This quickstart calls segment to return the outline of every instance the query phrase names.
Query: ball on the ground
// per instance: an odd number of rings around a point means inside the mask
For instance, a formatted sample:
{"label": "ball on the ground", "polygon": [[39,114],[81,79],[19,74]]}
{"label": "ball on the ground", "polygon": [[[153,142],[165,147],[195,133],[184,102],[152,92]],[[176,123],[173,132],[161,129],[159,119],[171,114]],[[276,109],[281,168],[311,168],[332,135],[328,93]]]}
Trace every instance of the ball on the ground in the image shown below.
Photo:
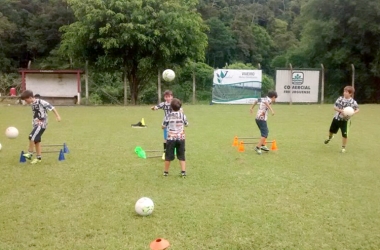
{"label": "ball on the ground", "polygon": [[18,137],[19,133],[18,129],[14,127],[8,127],[6,130],[5,135],[10,139],[14,139]]}
{"label": "ball on the ground", "polygon": [[345,116],[351,117],[354,113],[355,112],[353,108],[351,107],[345,107],[343,110],[344,117]]}
{"label": "ball on the ground", "polygon": [[175,77],[175,73],[174,71],[170,69],[166,69],[165,71],[164,69],[162,76],[164,80],[168,82],[173,81]]}
{"label": "ball on the ground", "polygon": [[147,216],[151,214],[153,212],[154,208],[154,204],[152,200],[150,198],[146,197],[142,197],[137,201],[135,205],[135,209],[136,213],[142,216]]}

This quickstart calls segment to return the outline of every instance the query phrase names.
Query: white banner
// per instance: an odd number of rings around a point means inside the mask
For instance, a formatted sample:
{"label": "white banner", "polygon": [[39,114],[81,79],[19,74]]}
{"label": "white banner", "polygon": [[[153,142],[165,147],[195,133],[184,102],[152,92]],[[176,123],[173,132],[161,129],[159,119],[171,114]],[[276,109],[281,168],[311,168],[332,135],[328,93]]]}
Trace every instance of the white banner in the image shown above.
{"label": "white banner", "polygon": [[251,103],[261,97],[262,75],[262,70],[245,70],[223,69],[214,70],[212,99],[212,103],[235,104],[244,104]]}
{"label": "white banner", "polygon": [[317,103],[319,94],[320,70],[305,70],[301,69],[299,70],[293,70],[292,75],[290,77],[291,71],[289,70],[276,70],[276,91],[278,95],[276,102],[286,102],[311,103]]}

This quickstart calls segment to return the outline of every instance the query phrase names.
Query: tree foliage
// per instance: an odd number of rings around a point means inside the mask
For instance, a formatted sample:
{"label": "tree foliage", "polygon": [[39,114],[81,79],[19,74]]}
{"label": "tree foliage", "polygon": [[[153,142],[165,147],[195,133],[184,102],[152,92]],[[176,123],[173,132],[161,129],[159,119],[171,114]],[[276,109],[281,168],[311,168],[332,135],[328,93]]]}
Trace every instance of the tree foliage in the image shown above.
{"label": "tree foliage", "polygon": [[196,1],[192,0],[185,1],[181,0],[166,1],[152,0],[143,1],[139,0],[124,1],[118,0],[108,0],[104,1],[92,0],[70,0],[68,1],[78,21],[62,28],[64,34],[60,51],[70,56],[96,61],[99,66],[107,69],[124,70],[129,82],[132,95],[132,103],[136,103],[139,92],[153,75],[149,72],[156,72],[168,65],[175,64],[182,64],[186,59],[199,60],[204,60],[205,49],[207,45],[206,28],[201,17],[195,9]]}

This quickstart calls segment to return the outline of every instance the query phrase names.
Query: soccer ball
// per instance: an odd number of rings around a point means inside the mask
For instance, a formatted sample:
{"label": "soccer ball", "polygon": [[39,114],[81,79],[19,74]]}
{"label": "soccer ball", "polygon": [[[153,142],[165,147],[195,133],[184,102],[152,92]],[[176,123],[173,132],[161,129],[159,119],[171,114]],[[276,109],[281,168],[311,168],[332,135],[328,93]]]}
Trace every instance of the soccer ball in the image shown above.
{"label": "soccer ball", "polygon": [[13,127],[8,127],[6,130],[5,134],[9,139],[13,139],[17,138],[17,137],[19,134],[19,132],[17,128]]}
{"label": "soccer ball", "polygon": [[165,71],[164,69],[162,76],[165,81],[169,82],[173,80],[174,80],[175,76],[175,72],[174,71],[170,69],[166,69]]}
{"label": "soccer ball", "polygon": [[146,197],[142,197],[137,201],[135,205],[135,209],[136,213],[142,216],[147,216],[151,214],[153,212],[154,208],[154,204],[152,200],[150,198]]}
{"label": "soccer ball", "polygon": [[351,107],[345,107],[343,110],[344,117],[345,116],[351,117],[354,113],[355,112],[353,108]]}

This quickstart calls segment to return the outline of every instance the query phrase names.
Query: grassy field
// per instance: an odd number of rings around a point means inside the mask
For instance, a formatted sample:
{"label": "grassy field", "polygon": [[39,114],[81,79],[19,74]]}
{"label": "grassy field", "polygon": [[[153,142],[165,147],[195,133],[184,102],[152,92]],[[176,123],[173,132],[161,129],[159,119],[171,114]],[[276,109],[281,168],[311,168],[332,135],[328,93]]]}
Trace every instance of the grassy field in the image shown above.
{"label": "grassy field", "polygon": [[[13,106],[0,106],[0,128],[3,132],[9,126],[16,126],[20,132],[18,139],[10,140],[0,133],[0,142],[3,147],[0,153],[0,250],[16,249],[149,249],[150,242],[159,237],[170,240],[172,250],[219,249],[224,250],[275,249],[380,249],[380,184],[379,143],[380,105],[360,105],[361,111],[353,118],[346,154],[340,154],[341,138],[339,133],[328,146],[323,144],[333,115],[332,105],[273,105],[276,115],[269,118],[270,140],[276,139],[279,149],[259,156],[250,145],[243,154],[232,147],[233,137],[259,136],[259,132],[247,105],[201,105],[195,106],[185,105],[184,110],[190,124],[187,130],[187,179],[179,178],[179,161],[172,162],[170,176],[162,177],[163,161],[159,159],[138,159],[134,152],[136,145],[147,149],[162,149],[162,131],[160,127],[164,111],[151,111],[148,106],[130,107],[56,107],[63,119],[59,124],[51,113],[49,127],[42,139],[45,144],[67,143],[70,152],[64,161],[59,162],[57,153],[43,155],[43,162],[35,166],[19,162],[20,151],[27,149],[27,136],[31,129],[31,107]],[[134,204],[142,196],[150,197],[155,203],[155,210],[149,218],[135,215]],[[143,118],[148,129],[133,129],[129,126]]]}

